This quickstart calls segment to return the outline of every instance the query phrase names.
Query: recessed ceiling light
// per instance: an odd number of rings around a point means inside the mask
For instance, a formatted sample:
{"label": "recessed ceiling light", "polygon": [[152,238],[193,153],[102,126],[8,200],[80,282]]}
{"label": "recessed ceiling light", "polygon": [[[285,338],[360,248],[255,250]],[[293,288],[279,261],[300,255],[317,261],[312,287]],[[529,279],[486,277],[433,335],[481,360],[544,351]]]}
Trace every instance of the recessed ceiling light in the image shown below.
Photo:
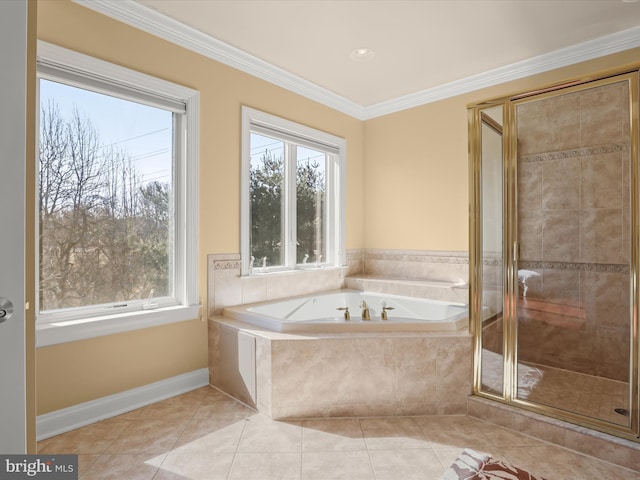
{"label": "recessed ceiling light", "polygon": [[370,60],[375,56],[374,51],[370,49],[365,47],[360,47],[362,48],[357,48],[351,52],[351,59],[358,61],[363,61]]}

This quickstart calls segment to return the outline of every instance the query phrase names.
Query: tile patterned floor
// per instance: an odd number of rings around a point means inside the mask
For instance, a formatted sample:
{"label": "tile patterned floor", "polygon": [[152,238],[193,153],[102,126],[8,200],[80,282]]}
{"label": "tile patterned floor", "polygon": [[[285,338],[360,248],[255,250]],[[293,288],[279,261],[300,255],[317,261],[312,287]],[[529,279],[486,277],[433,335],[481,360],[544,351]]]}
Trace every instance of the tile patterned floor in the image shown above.
{"label": "tile patterned floor", "polygon": [[589,480],[599,478],[610,480],[640,480],[640,474],[526,436],[476,419],[464,416],[315,419],[279,423],[257,413],[212,388],[206,387],[110,419],[38,442],[39,453],[48,454],[79,453],[81,479],[158,480],[330,480],[335,479],[364,480],[438,480],[465,446],[488,453],[549,480]]}

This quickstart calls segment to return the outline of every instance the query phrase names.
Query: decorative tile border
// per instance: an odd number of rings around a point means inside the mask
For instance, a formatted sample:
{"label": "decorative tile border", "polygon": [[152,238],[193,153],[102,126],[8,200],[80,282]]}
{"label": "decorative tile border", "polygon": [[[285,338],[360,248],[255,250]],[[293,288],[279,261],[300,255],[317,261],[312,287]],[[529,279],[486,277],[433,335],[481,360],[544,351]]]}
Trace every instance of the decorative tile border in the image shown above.
{"label": "decorative tile border", "polygon": [[417,262],[449,264],[469,264],[467,252],[414,251],[396,251],[392,250],[384,251],[364,251],[365,261],[375,260],[392,261]]}
{"label": "decorative tile border", "polygon": [[587,263],[557,262],[531,261],[521,261],[517,264],[520,268],[532,270],[547,269],[596,272],[617,273],[623,273],[628,274],[630,271],[630,266],[621,264],[609,264]]}
{"label": "decorative tile border", "polygon": [[404,261],[415,262],[423,262],[445,264],[468,265],[469,261],[468,257],[458,257],[423,255],[421,256],[408,256],[404,257]]}
{"label": "decorative tile border", "polygon": [[569,150],[546,153],[535,154],[531,155],[526,155],[519,157],[519,162],[524,163],[532,163],[571,158],[575,158],[619,152],[628,152],[628,145],[624,144],[611,144],[597,147],[588,147]]}
{"label": "decorative tile border", "polygon": [[241,266],[241,262],[237,261],[215,261],[214,264],[214,269],[217,270],[223,270],[240,269]]}

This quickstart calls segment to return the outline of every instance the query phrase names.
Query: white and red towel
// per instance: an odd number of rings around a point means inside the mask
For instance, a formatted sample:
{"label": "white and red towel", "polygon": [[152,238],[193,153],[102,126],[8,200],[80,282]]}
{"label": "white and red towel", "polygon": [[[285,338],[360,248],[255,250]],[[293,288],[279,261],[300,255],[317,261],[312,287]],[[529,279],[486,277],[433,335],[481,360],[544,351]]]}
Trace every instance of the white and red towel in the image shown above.
{"label": "white and red towel", "polygon": [[526,471],[499,460],[495,459],[489,455],[465,448],[462,452],[447,470],[442,480],[545,480],[541,477],[535,477]]}

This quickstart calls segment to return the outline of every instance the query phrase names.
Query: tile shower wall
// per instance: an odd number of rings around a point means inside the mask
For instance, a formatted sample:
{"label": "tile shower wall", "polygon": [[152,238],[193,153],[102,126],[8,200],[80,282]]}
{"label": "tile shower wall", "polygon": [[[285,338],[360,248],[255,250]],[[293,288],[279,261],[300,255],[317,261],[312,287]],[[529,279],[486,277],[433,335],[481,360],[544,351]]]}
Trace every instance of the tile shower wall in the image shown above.
{"label": "tile shower wall", "polygon": [[629,197],[629,125],[628,92],[626,83],[616,83],[584,91],[519,105],[517,110],[518,132],[518,223],[520,250],[519,268],[537,272],[539,276],[529,279],[527,297],[519,302],[538,300],[544,302],[538,308],[520,308],[519,313],[519,350],[522,360],[620,380],[628,380],[629,301],[630,230]]}

